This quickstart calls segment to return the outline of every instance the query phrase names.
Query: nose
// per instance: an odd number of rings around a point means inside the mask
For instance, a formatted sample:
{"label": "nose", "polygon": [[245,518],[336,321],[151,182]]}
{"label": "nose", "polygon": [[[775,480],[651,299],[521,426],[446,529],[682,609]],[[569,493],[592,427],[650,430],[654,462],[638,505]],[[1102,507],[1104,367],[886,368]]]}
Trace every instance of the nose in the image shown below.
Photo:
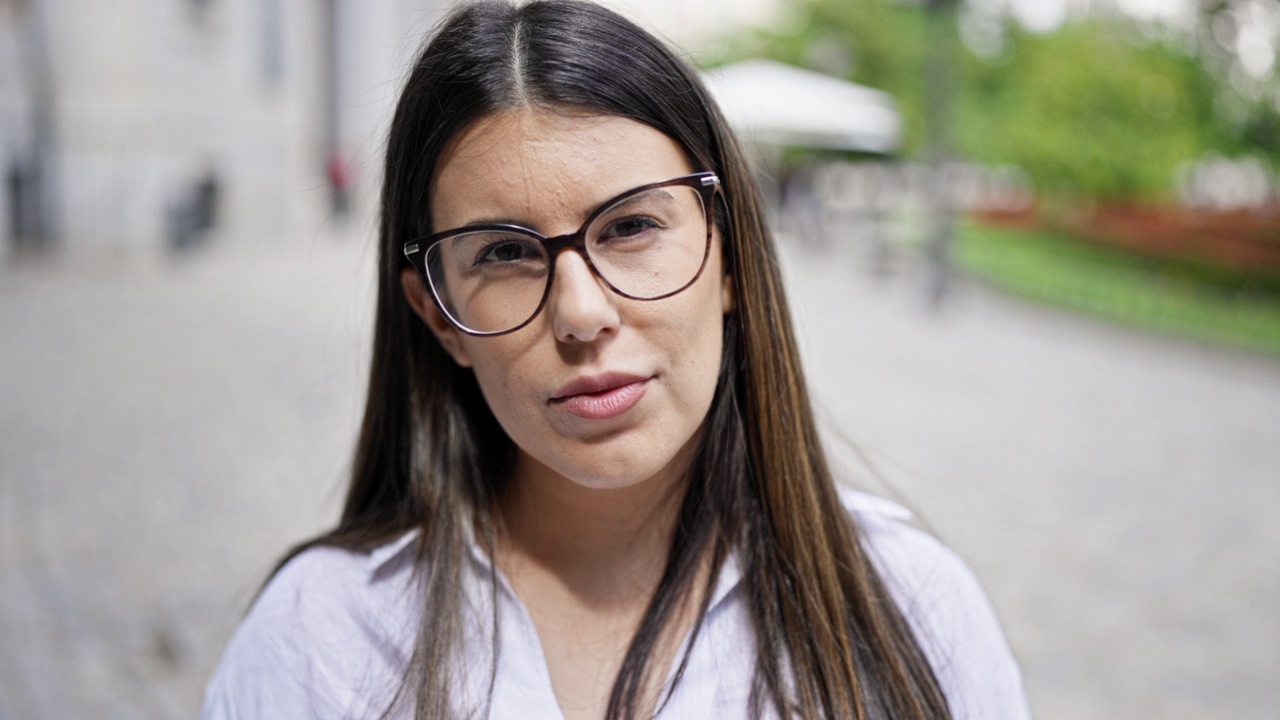
{"label": "nose", "polygon": [[586,343],[617,330],[620,320],[614,294],[592,271],[583,257],[578,252],[564,251],[556,259],[556,272],[548,300],[547,310],[551,313],[553,330],[558,341],[564,343]]}

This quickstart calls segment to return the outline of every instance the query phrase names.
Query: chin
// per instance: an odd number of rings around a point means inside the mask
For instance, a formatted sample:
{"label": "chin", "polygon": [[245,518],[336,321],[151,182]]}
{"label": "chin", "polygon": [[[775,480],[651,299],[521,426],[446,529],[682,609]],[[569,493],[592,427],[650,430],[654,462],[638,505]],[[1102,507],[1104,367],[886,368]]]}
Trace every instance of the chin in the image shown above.
{"label": "chin", "polygon": [[530,445],[540,450],[532,453],[526,448],[522,453],[531,475],[548,474],[583,488],[595,490],[619,490],[672,477],[672,473],[684,473],[696,442],[688,440],[682,444],[669,440],[663,441],[648,437],[630,436],[623,434],[592,442],[573,441]]}
{"label": "chin", "polygon": [[664,475],[669,463],[652,467],[651,462],[639,463],[616,460],[588,466],[565,467],[558,472],[568,481],[585,488],[596,490],[617,490],[640,485]]}

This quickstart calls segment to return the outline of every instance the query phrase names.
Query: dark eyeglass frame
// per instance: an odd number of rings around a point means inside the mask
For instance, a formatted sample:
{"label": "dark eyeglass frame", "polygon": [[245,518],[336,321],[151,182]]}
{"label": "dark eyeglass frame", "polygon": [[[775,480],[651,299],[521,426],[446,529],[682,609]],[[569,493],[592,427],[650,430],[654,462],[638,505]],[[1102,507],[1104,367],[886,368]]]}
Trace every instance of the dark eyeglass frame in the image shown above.
{"label": "dark eyeglass frame", "polygon": [[[554,280],[556,260],[560,253],[568,249],[577,251],[593,274],[615,293],[629,299],[646,301],[663,299],[678,294],[696,282],[705,268],[710,252],[714,223],[714,199],[720,188],[720,180],[714,172],[699,172],[633,188],[607,200],[594,209],[583,224],[576,232],[553,237],[548,237],[526,227],[510,224],[481,224],[446,230],[409,241],[403,247],[404,255],[417,270],[437,308],[450,324],[460,331],[469,335],[484,337],[507,334],[523,328],[535,319],[545,306]],[[701,200],[707,225],[706,240],[702,260],[698,270],[688,282],[675,290],[655,297],[640,297],[621,291],[597,268],[587,249],[586,232],[600,216],[619,202],[631,196],[669,186],[687,186],[697,190]],[[510,232],[534,239],[543,245],[550,260],[543,294],[536,308],[526,320],[509,329],[497,331],[476,331],[462,325],[446,308],[426,268],[427,251],[432,247],[455,236],[486,231]]]}

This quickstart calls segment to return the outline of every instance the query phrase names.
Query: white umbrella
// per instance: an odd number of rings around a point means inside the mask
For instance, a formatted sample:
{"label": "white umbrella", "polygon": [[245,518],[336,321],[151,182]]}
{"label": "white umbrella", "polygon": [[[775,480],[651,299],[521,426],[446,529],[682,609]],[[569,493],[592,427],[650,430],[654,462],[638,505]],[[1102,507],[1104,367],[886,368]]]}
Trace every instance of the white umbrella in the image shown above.
{"label": "white umbrella", "polygon": [[767,60],[748,60],[703,72],[703,77],[730,124],[741,135],[759,144],[786,147],[802,147],[888,153],[898,149],[901,135],[901,119],[891,96],[885,92],[819,73]]}

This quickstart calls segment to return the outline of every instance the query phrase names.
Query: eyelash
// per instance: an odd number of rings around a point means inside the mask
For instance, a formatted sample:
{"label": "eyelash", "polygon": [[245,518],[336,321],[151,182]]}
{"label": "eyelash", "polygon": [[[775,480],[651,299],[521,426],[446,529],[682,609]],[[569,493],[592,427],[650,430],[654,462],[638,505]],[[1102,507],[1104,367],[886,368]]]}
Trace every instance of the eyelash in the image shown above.
{"label": "eyelash", "polygon": [[[611,230],[622,224],[629,223],[638,223],[642,225],[642,230],[659,229],[663,228],[662,224],[652,217],[640,215],[619,218],[609,223],[607,227]],[[630,237],[633,235],[625,235],[619,237]]]}
{"label": "eyelash", "polygon": [[[500,263],[504,261],[488,260],[487,257],[496,249],[506,245],[518,245],[523,249],[525,244],[533,241],[520,238],[503,238],[505,239],[496,240],[487,244],[478,251],[472,267],[478,267],[491,262],[496,262]],[[507,262],[516,262],[514,261],[506,261]]]}

